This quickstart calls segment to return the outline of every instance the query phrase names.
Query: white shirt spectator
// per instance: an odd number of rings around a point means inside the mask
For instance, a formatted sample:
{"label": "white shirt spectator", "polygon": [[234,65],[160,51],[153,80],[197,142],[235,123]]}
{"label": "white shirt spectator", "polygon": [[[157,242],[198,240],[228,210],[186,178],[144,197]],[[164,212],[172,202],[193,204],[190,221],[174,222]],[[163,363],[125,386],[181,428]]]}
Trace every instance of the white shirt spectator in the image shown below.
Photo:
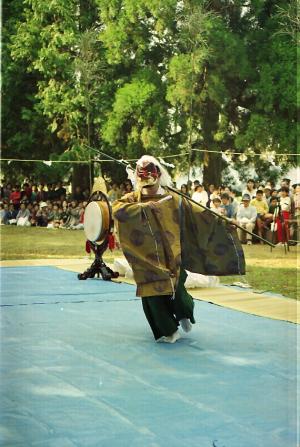
{"label": "white shirt spectator", "polygon": [[236,217],[238,222],[245,223],[252,222],[250,223],[255,223],[257,215],[257,213],[256,208],[252,205],[247,206],[249,207],[244,207],[244,206],[243,202],[239,207],[237,212],[237,216]]}
{"label": "white shirt spectator", "polygon": [[285,197],[281,197],[280,200],[281,211],[286,211],[290,212],[291,210],[291,203],[292,203],[290,195]]}
{"label": "white shirt spectator", "polygon": [[206,206],[208,201],[208,196],[207,192],[204,189],[201,191],[197,189],[201,189],[202,188],[198,186],[196,191],[192,194],[192,200],[193,200],[201,204],[202,205]]}

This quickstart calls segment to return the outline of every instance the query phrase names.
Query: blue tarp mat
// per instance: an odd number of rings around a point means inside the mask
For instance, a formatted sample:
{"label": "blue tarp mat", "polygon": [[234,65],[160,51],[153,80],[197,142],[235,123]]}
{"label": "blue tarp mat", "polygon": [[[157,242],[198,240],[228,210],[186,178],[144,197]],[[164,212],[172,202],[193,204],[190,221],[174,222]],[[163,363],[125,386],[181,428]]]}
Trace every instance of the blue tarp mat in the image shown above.
{"label": "blue tarp mat", "polygon": [[191,333],[185,335],[174,345],[155,343],[143,313],[140,300],[135,297],[135,286],[96,280],[79,281],[74,273],[50,267],[1,268],[1,364],[0,445],[7,447],[31,446],[60,447],[296,447],[296,325],[246,314],[195,300],[195,315],[197,322]]}

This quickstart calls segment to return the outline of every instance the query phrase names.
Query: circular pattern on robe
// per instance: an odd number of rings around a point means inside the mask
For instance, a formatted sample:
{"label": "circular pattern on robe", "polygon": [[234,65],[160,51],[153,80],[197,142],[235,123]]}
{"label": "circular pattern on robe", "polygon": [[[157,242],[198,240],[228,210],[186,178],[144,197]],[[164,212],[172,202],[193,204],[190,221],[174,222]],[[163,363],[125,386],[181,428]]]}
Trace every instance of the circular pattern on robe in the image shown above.
{"label": "circular pattern on robe", "polygon": [[147,261],[149,261],[149,262],[154,264],[158,264],[158,259],[156,254],[154,253],[149,253],[151,254],[147,254],[146,257]]}
{"label": "circular pattern on robe", "polygon": [[226,244],[222,244],[220,243],[216,245],[214,249],[214,253],[219,256],[222,256],[226,254],[228,250],[228,246]]}
{"label": "circular pattern on robe", "polygon": [[160,281],[161,278],[159,274],[153,271],[149,270],[147,271],[146,271],[144,275],[145,279],[147,282],[151,282]]}
{"label": "circular pattern on robe", "polygon": [[180,222],[179,214],[179,210],[178,209],[176,209],[174,210],[173,211],[172,215],[173,221],[177,224],[181,223]]}
{"label": "circular pattern on robe", "polygon": [[129,219],[129,215],[128,214],[124,208],[122,208],[120,209],[114,213],[114,217],[118,220],[123,223],[127,221]]}
{"label": "circular pattern on robe", "polygon": [[165,290],[166,290],[164,283],[162,285],[162,282],[160,282],[155,284],[154,285],[154,290],[155,290],[160,293],[164,291]]}
{"label": "circular pattern on robe", "polygon": [[143,232],[139,230],[135,229],[136,230],[132,230],[129,237],[131,243],[136,246],[139,246],[143,245],[145,238],[145,236]]}

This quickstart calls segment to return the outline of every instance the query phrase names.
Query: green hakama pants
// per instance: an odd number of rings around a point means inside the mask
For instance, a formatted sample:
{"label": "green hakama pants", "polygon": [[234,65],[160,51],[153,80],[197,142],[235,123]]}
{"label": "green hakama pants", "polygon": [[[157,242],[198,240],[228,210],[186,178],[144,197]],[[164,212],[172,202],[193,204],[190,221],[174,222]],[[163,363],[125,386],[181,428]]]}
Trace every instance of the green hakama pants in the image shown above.
{"label": "green hakama pants", "polygon": [[185,271],[181,270],[178,283],[175,294],[175,299],[170,295],[162,295],[158,296],[142,297],[143,310],[151,328],[155,339],[157,340],[163,336],[170,336],[178,329],[179,321],[184,318],[190,319],[191,323],[195,323],[193,314],[194,304],[192,296],[187,291],[184,285],[187,275]]}

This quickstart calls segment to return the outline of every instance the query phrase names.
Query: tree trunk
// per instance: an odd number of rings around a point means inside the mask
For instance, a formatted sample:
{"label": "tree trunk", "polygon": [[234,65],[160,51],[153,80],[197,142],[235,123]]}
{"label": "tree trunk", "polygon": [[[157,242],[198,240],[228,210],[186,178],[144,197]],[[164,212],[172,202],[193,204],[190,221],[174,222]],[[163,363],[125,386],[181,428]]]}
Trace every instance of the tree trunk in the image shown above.
{"label": "tree trunk", "polygon": [[[219,110],[219,106],[208,98],[203,109],[204,113],[203,113],[201,122],[202,126],[202,134],[204,142],[204,148],[208,150],[217,150],[219,149],[214,139],[214,134],[218,128]],[[222,154],[206,152],[205,155],[205,161],[203,173],[203,183],[206,189],[210,183],[216,185],[214,186],[219,186],[221,182],[221,174],[223,166],[223,161],[221,155]]]}
{"label": "tree trunk", "polygon": [[210,184],[214,184],[216,186],[220,186],[221,182],[222,174],[222,170],[224,165],[221,154],[213,153],[207,153],[208,157],[208,165],[204,167],[203,174],[203,183],[206,189]]}
{"label": "tree trunk", "polygon": [[86,188],[90,190],[90,168],[89,164],[75,164],[73,165],[72,184],[72,191],[74,192],[76,186],[80,186],[80,187],[83,192]]}

